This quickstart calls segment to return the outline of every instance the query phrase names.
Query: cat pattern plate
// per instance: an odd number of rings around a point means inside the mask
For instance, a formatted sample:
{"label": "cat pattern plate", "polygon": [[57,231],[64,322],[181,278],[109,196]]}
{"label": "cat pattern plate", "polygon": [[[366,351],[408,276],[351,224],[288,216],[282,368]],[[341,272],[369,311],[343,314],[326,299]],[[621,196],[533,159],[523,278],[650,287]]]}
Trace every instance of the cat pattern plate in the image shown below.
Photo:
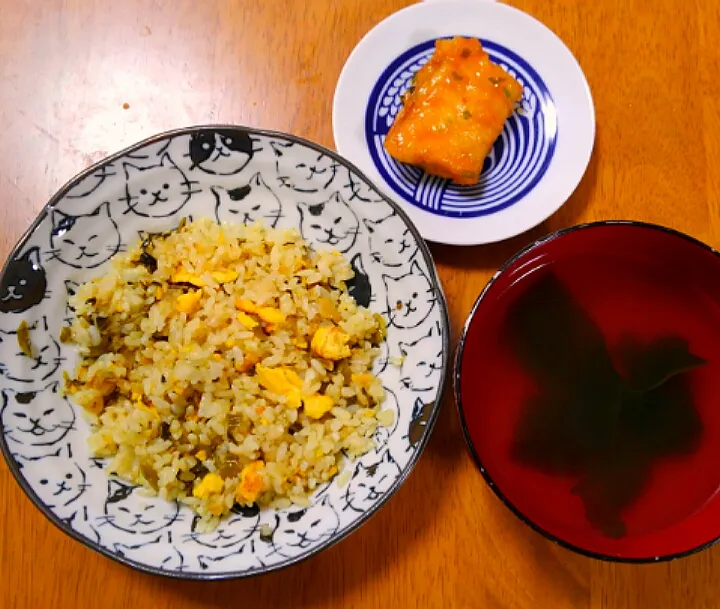
{"label": "cat pattern plate", "polygon": [[[146,140],[84,171],[54,196],[8,259],[0,278],[0,447],[16,479],[37,507],[60,529],[105,555],[142,570],[176,577],[213,579],[248,576],[293,564],[344,538],[384,504],[408,476],[426,444],[441,402],[449,354],[446,304],[429,251],[405,213],[379,193],[356,168],[326,149],[292,136],[228,126],[211,126],[175,131]],[[67,299],[81,283],[102,273],[109,260],[146,234],[175,228],[182,217],[207,217],[244,224],[262,219],[267,226],[298,228],[307,241],[341,250],[350,260],[357,274],[348,287],[356,301],[385,316],[389,335],[375,366],[388,395],[384,406],[393,409],[397,420],[391,429],[378,429],[375,449],[346,466],[353,475],[342,489],[334,481],[315,492],[310,508],[278,511],[239,508],[212,533],[197,534],[190,509],[141,494],[140,489],[104,473],[105,461],[91,457],[87,449],[88,425],[73,404],[59,394],[62,372],[75,366],[76,352],[59,341],[60,328],[71,315]],[[34,357],[21,354],[16,330],[23,319],[28,323]]]}

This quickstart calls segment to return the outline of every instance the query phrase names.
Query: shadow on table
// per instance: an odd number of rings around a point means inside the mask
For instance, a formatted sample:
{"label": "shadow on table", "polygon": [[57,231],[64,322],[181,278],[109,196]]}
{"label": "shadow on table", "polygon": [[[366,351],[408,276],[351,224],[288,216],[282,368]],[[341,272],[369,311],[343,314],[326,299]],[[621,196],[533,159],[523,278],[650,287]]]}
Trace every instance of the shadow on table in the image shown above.
{"label": "shadow on table", "polygon": [[501,267],[515,254],[538,239],[554,231],[575,225],[583,217],[590,202],[597,183],[598,155],[597,149],[591,158],[586,172],[576,190],[562,207],[543,223],[517,236],[501,242],[491,244],[463,247],[431,243],[432,253],[437,264],[460,270],[469,269],[496,269]]}

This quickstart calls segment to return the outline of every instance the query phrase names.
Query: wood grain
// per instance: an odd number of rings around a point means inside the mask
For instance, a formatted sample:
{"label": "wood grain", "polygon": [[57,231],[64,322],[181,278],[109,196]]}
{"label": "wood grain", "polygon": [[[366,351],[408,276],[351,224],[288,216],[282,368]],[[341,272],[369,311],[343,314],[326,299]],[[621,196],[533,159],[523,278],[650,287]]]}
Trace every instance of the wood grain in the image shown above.
{"label": "wood grain", "polygon": [[[332,147],[330,108],[335,83],[345,58],[363,34],[384,17],[408,3],[402,0],[214,1],[0,0],[0,256],[4,257],[54,191],[78,171],[114,151],[161,130],[198,123],[230,122],[293,132]],[[625,566],[596,562],[557,548],[518,522],[487,489],[465,451],[449,394],[431,441],[415,472],[389,504],[348,540],[293,568],[251,580],[220,583],[183,583],[142,575],[97,555],[59,532],[33,507],[12,478],[4,461],[0,468],[0,606],[11,608],[87,608],[304,607],[321,608],[404,607],[603,609],[644,608],[664,609],[720,607],[720,547],[673,563],[647,566]],[[432,247],[449,302],[455,341],[479,290],[501,263],[531,240],[558,228],[595,219],[638,219],[665,224],[720,247],[720,50],[720,4],[707,0],[553,0],[515,0],[511,3],[542,20],[566,42],[583,66],[594,94],[598,124],[596,148],[587,175],[567,204],[543,225],[508,242],[477,248]]]}

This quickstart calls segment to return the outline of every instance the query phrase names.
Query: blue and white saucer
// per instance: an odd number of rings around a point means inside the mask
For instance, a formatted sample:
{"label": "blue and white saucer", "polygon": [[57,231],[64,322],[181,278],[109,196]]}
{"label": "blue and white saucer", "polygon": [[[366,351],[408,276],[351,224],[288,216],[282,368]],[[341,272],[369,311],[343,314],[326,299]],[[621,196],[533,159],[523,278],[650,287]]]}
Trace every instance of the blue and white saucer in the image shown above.
{"label": "blue and white saucer", "polygon": [[[385,193],[401,204],[426,240],[450,244],[471,245],[501,241],[530,229],[548,218],[566,201],[580,182],[591,156],[595,134],[594,106],[588,84],[578,63],[560,39],[539,21],[507,5],[480,0],[446,0],[416,4],[390,16],[370,31],[352,52],[342,71],[335,92],[333,111],[334,138],[338,152],[361,167]],[[455,36],[478,37],[493,61],[500,64],[525,87],[520,108],[511,116],[486,161],[478,185],[462,187],[392,159],[384,149],[383,142],[414,74],[428,61],[434,50],[435,39]]]}

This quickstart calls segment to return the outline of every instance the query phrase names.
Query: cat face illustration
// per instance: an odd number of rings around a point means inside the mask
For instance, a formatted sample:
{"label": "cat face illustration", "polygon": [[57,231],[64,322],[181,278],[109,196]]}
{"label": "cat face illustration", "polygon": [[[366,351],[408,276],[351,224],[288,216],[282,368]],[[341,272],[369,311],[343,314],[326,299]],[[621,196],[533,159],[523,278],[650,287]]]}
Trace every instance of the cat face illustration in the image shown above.
{"label": "cat face illustration", "polygon": [[20,348],[18,341],[18,330],[8,331],[0,330],[0,375],[13,381],[24,383],[34,382],[38,379],[44,381],[50,378],[58,369],[63,360],[60,356],[60,347],[49,331],[46,317],[42,317],[40,321],[36,321],[28,328],[31,350],[31,355],[27,356]]}
{"label": "cat face illustration", "polygon": [[350,191],[348,199],[350,201],[358,200],[364,203],[379,203],[384,201],[381,195],[371,187],[363,180],[355,175],[349,168],[347,171],[347,179],[344,187]]}
{"label": "cat face illustration", "polygon": [[357,217],[339,193],[334,193],[329,199],[321,203],[315,204],[300,203],[298,207],[301,217],[301,223],[300,228],[302,236],[313,243],[321,245],[327,245],[344,253],[348,251],[355,243],[359,229],[359,223]]}
{"label": "cat face illustration", "polygon": [[34,457],[61,441],[75,428],[76,415],[72,406],[63,398],[57,395],[59,384],[54,382],[38,391],[17,392],[11,389],[5,389],[0,392],[2,399],[2,421],[7,440],[11,445],[11,450],[25,457]]}
{"label": "cat face illustration", "polygon": [[[264,544],[258,540],[254,539],[247,539],[242,542],[223,552],[208,554],[204,552],[197,556],[197,561],[200,568],[204,570],[213,569],[229,570],[230,568],[244,571],[261,568],[266,565],[257,553],[262,549]],[[227,560],[227,564],[223,563]]]}
{"label": "cat face illustration", "polygon": [[215,198],[215,215],[218,222],[241,223],[249,224],[260,220],[264,221],[265,226],[274,228],[282,215],[282,207],[279,199],[263,180],[260,173],[256,173],[250,180],[248,184],[228,190],[217,188],[212,188],[212,192]]}
{"label": "cat face illustration", "polygon": [[30,461],[18,461],[21,467],[22,474],[43,503],[48,507],[61,519],[67,518],[79,508],[82,503],[81,498],[90,486],[86,473],[74,460],[61,456],[47,456],[41,459]]}
{"label": "cat face illustration", "polygon": [[392,456],[389,450],[386,450],[378,461],[370,465],[366,465],[360,460],[356,465],[344,496],[345,502],[345,509],[350,509],[356,512],[364,512],[382,497],[390,489],[400,476],[401,471],[399,466]]}
{"label": "cat face illustration", "polygon": [[318,153],[316,157],[310,161],[303,161],[295,165],[291,176],[283,175],[283,168],[278,169],[278,178],[282,186],[291,189],[296,192],[305,194],[316,193],[326,189],[331,185],[335,178],[340,167],[339,163],[331,157],[322,153]]}
{"label": "cat face illustration", "polygon": [[351,259],[351,268],[355,274],[354,277],[346,282],[349,294],[353,297],[359,306],[368,307],[372,299],[372,290],[369,277],[365,271],[361,255],[362,254],[358,253]]}
{"label": "cat face illustration", "polygon": [[434,326],[425,336],[413,342],[407,343],[400,342],[399,347],[401,354],[404,358],[402,365],[401,382],[405,388],[414,391],[430,391],[436,387],[442,370],[443,354],[442,342],[437,340],[440,330]]}
{"label": "cat face illustration", "polygon": [[206,173],[216,175],[233,175],[239,173],[250,161],[255,153],[260,151],[254,149],[252,140],[246,132],[238,130],[219,130],[217,131],[204,131],[192,134],[189,146],[189,155],[192,163],[191,170],[196,168]]}
{"label": "cat face illustration", "polygon": [[108,492],[104,507],[104,514],[101,518],[103,526],[108,524],[112,527],[130,534],[145,535],[157,532],[166,527],[178,519],[179,509],[177,502],[167,502],[148,497],[137,496],[133,494],[135,487],[118,480],[110,479],[108,483]]}
{"label": "cat face illustration", "polygon": [[145,167],[127,162],[122,164],[126,176],[125,195],[123,199],[129,208],[124,213],[132,212],[142,217],[159,218],[172,216],[182,209],[196,191],[192,190],[192,184],[166,153],[161,157],[160,164]]}
{"label": "cat face illustration", "polygon": [[65,197],[68,199],[78,199],[86,197],[92,194],[110,177],[117,175],[116,167],[111,163],[101,165],[94,171],[69,190]]}
{"label": "cat face illustration", "polygon": [[41,302],[46,295],[47,281],[45,272],[41,265],[40,256],[40,251],[38,247],[31,247],[21,255],[9,261],[5,272],[0,281],[0,312],[10,312],[19,313],[25,311]]}
{"label": "cat face illustration", "polygon": [[121,250],[121,238],[117,225],[111,216],[109,203],[105,202],[89,214],[74,216],[53,208],[51,213],[52,229],[50,236],[51,256],[74,268],[96,268],[108,260]]}
{"label": "cat face illustration", "polygon": [[225,553],[230,549],[241,544],[255,533],[259,526],[259,511],[257,507],[237,509],[213,531],[208,533],[199,533],[193,532],[186,534],[184,538],[191,548],[195,544],[202,547],[203,554],[210,557],[214,552]]}
{"label": "cat face illustration", "polygon": [[387,275],[382,275],[387,291],[387,307],[390,323],[396,327],[403,329],[418,327],[429,315],[436,304],[435,292],[428,278],[416,261],[412,262],[410,272],[399,277],[394,277]]}
{"label": "cat face illustration", "polygon": [[[161,548],[160,544],[167,538],[162,532],[156,535],[148,537],[141,537],[137,543],[128,544],[116,542],[112,546],[113,551],[118,555],[124,558],[142,563],[147,561],[148,556],[156,552]],[[166,564],[170,562],[172,555],[166,558]]]}
{"label": "cat face illustration", "polygon": [[175,571],[182,571],[185,561],[184,556],[168,543],[168,535],[163,531],[156,534],[131,539],[136,543],[121,543],[117,542],[112,544],[112,549],[118,556],[141,563],[147,562],[149,556],[156,555],[164,550],[166,546],[170,546],[167,550],[167,555],[160,561],[159,568]]}
{"label": "cat face illustration", "polygon": [[332,537],[339,527],[339,518],[327,495],[319,502],[308,508],[290,512],[282,516],[273,535],[273,544],[281,554],[293,554],[300,550],[305,550]]}
{"label": "cat face illustration", "polygon": [[417,397],[413,405],[413,409],[407,435],[409,441],[408,450],[416,446],[420,441],[424,435],[434,407],[434,402],[426,402]]}
{"label": "cat face illustration", "polygon": [[383,219],[378,221],[365,219],[364,223],[368,231],[370,251],[372,260],[389,267],[399,267],[408,263],[414,258],[418,250],[418,245],[409,228],[395,212]]}

